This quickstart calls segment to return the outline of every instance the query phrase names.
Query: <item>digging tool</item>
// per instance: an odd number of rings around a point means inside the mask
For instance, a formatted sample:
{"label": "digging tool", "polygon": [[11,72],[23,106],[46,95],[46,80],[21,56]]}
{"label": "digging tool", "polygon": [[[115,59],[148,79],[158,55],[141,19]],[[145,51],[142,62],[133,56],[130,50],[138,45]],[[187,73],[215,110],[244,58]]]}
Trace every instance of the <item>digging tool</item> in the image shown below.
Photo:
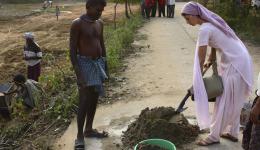
{"label": "digging tool", "polygon": [[[188,107],[183,108],[185,107],[184,106],[189,97],[191,96],[191,98],[194,102],[194,97],[193,86],[187,90],[187,93],[179,105],[176,111],[178,113],[180,113],[186,110]],[[211,64],[206,68],[205,69],[202,73],[202,77],[210,67],[212,64]]]}
{"label": "digging tool", "polygon": [[180,113],[186,110],[188,107],[183,108],[185,107],[184,106],[187,100],[191,95],[192,97],[192,94],[189,89],[187,93],[179,105],[176,111],[178,113]]}
{"label": "digging tool", "polygon": [[0,84],[0,94],[1,92],[0,97],[0,113],[4,118],[8,118],[9,120],[10,116],[10,115],[12,111],[12,95],[8,94],[12,88],[13,86],[13,84],[7,83],[5,84]]}

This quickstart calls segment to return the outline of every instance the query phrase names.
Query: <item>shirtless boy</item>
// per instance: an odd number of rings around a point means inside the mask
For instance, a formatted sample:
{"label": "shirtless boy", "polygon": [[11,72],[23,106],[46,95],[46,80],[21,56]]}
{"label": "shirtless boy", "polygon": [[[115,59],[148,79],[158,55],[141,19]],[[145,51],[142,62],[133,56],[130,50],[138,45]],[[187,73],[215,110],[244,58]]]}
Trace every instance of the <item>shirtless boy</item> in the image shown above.
{"label": "shirtless boy", "polygon": [[[73,21],[70,32],[70,56],[73,67],[77,77],[78,88],[79,92],[79,108],[77,116],[77,121],[78,129],[77,138],[75,141],[75,149],[84,149],[84,137],[94,137],[101,138],[109,136],[106,132],[99,132],[92,128],[94,116],[95,116],[96,108],[98,100],[98,97],[104,94],[103,88],[102,84],[107,77],[106,56],[106,52],[103,37],[103,22],[99,19],[106,5],[106,0],[88,0],[86,3],[86,13]],[[86,120],[85,128],[83,133],[83,128],[85,120]]]}

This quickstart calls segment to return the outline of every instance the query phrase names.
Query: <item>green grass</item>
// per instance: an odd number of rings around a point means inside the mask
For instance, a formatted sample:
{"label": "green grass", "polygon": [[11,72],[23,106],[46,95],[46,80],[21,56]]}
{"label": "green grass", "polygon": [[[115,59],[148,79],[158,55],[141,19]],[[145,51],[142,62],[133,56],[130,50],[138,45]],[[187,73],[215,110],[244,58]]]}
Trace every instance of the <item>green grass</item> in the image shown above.
{"label": "green grass", "polygon": [[135,17],[133,17],[130,19],[125,19],[121,20],[117,26],[117,27],[116,31],[112,25],[110,25],[105,27],[105,31],[104,34],[106,46],[108,54],[108,62],[110,69],[110,70],[115,71],[117,67],[121,66],[120,65],[120,61],[122,57],[126,52],[127,47],[133,42],[134,34],[137,28],[141,26],[143,22],[141,17],[139,15]]}

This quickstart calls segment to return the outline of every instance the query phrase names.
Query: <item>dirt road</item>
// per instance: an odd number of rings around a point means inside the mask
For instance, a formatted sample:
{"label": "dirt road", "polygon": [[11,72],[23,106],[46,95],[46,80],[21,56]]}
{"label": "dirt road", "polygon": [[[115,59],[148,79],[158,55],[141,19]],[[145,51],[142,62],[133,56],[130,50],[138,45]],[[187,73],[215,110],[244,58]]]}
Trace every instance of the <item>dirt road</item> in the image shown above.
{"label": "dirt road", "polygon": [[[120,136],[130,122],[134,120],[141,110],[147,107],[168,106],[177,107],[180,101],[186,93],[186,89],[189,88],[192,82],[192,77],[193,59],[196,36],[198,27],[191,27],[186,24],[179,14],[183,3],[178,3],[176,7],[176,16],[174,19],[162,18],[152,18],[151,21],[147,22],[144,27],[140,29],[138,35],[138,40],[134,44],[147,48],[141,48],[137,53],[130,56],[126,59],[127,68],[121,75],[126,78],[126,80],[123,85],[114,89],[121,94],[120,101],[112,105],[102,106],[98,108],[95,120],[94,127],[106,130],[110,133],[110,137],[104,140],[92,139],[86,139],[87,150],[115,150],[120,149],[117,144],[120,144]],[[71,150],[73,147],[77,129],[75,119],[66,132],[57,142],[55,149]],[[221,144],[214,146],[204,148],[195,146],[194,143],[188,144],[186,149],[207,150],[207,149],[216,150],[232,150],[230,149],[242,150],[241,146],[241,140],[237,143],[231,143],[225,140],[221,139]],[[259,64],[260,66],[260,60],[256,60],[256,58],[260,58],[259,47],[250,46],[249,48],[254,60],[255,66],[255,74],[260,71]],[[194,104],[190,101],[186,104],[189,108],[183,113],[189,118],[194,118]],[[145,34],[147,38],[146,40],[140,40]]]}

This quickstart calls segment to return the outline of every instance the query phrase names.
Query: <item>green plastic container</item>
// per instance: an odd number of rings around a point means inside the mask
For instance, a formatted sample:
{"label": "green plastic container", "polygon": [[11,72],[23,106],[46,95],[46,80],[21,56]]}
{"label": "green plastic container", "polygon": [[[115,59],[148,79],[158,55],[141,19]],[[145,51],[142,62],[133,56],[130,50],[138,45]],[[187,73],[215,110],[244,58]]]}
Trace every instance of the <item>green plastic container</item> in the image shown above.
{"label": "green plastic container", "polygon": [[158,147],[164,148],[168,150],[176,150],[176,149],[175,145],[171,142],[163,139],[146,139],[148,140],[144,140],[140,142],[136,145],[135,144],[134,150],[137,150],[138,145],[141,144],[146,144],[160,146]]}

